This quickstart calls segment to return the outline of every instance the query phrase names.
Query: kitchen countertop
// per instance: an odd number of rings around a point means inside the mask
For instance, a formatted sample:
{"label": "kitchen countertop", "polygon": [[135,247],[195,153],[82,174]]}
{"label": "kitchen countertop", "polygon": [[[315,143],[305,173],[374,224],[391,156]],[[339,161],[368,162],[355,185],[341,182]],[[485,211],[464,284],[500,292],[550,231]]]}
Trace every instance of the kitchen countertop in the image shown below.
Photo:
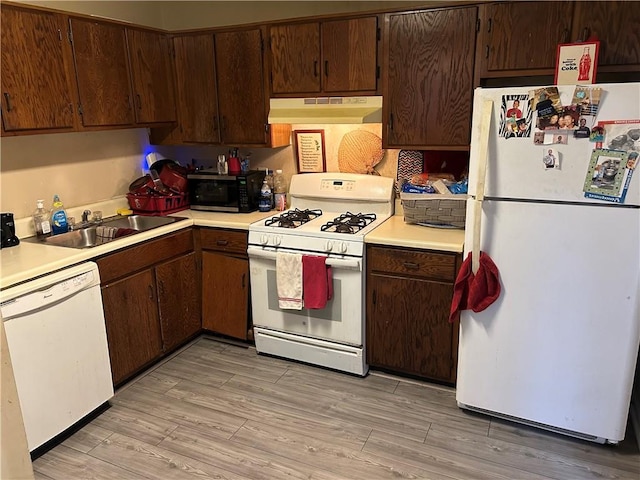
{"label": "kitchen countertop", "polygon": [[246,214],[210,212],[205,212],[190,210],[183,210],[171,216],[184,217],[184,220],[121,238],[111,242],[91,248],[79,249],[34,243],[22,240],[18,246],[0,249],[0,289],[4,289],[14,285],[85,261],[89,261],[97,257],[164,235],[193,226],[197,226],[248,230],[250,224],[263,218],[273,215],[275,212],[254,212]]}
{"label": "kitchen countertop", "polygon": [[463,229],[455,229],[437,228],[405,223],[403,215],[400,213],[391,217],[381,225],[365,236],[365,243],[396,246],[452,252],[459,253],[463,252],[464,241],[465,233]]}
{"label": "kitchen countertop", "polygon": [[[173,215],[185,219],[174,223],[125,237],[93,248],[79,249],[47,245],[23,240],[18,246],[0,250],[0,290],[17,284],[115,251],[164,235],[193,226],[247,230],[251,223],[276,214],[276,212],[255,212],[244,214],[184,210]],[[393,216],[373,231],[365,236],[365,243],[398,246],[454,252],[463,252],[464,230],[441,229],[405,224],[401,214]]]}

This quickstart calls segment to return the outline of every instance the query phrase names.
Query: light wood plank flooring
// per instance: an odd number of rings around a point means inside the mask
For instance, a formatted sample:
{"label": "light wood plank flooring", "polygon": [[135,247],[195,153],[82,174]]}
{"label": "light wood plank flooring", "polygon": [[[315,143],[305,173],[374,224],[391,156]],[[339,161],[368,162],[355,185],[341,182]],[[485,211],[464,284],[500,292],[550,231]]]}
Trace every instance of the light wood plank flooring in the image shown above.
{"label": "light wood plank flooring", "polygon": [[112,407],[58,446],[34,461],[35,479],[301,479],[392,479],[409,478],[432,479],[636,479],[640,479],[640,454],[630,428],[626,440],[617,446],[602,446],[460,410],[456,405],[454,389],[375,373],[362,378],[255,354],[255,350],[202,337],[162,364],[120,389],[112,401]]}

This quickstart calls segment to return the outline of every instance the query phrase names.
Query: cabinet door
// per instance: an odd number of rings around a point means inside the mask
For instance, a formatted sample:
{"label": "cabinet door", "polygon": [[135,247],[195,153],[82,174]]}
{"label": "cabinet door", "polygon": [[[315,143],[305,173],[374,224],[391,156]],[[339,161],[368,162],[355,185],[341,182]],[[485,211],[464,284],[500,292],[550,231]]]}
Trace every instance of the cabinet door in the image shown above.
{"label": "cabinet door", "polygon": [[132,75],[133,90],[135,97],[135,114],[137,123],[159,123],[176,121],[172,60],[172,51],[170,41],[167,35],[156,32],[132,29],[127,29],[127,38]]}
{"label": "cabinet door", "polygon": [[478,55],[481,59],[482,71],[486,73],[516,70],[554,69],[558,44],[569,42],[573,6],[573,2],[506,2],[495,4],[489,4],[480,6],[481,31]]}
{"label": "cabinet door", "polygon": [[120,383],[135,373],[146,364],[160,356],[162,352],[162,347],[156,295],[156,287],[152,270],[146,270],[134,275],[130,276],[118,281],[104,285],[101,290],[105,317],[113,380],[114,384]]}
{"label": "cabinet door", "polygon": [[227,145],[267,145],[267,98],[265,92],[265,82],[262,55],[262,31],[257,29],[221,33],[215,34],[215,59],[219,92],[224,92],[219,97],[219,114],[221,122],[222,142]]}
{"label": "cabinet door", "polygon": [[201,327],[201,318],[199,304],[200,295],[195,252],[160,265],[155,268],[155,273],[162,339],[164,353],[168,352],[200,331]]}
{"label": "cabinet door", "polygon": [[388,43],[387,78],[385,85],[385,107],[387,124],[383,131],[385,146],[402,148],[468,146],[470,139],[470,126],[475,39],[476,7],[435,10],[406,14],[393,14],[388,17],[388,34],[384,37]]}
{"label": "cabinet door", "polygon": [[3,4],[0,18],[1,54],[2,123],[5,131],[60,129],[74,129],[74,120],[70,78],[66,67],[65,58],[66,26],[62,16],[48,12],[23,10]]}
{"label": "cabinet door", "polygon": [[637,2],[619,1],[594,1],[576,3],[573,27],[573,40],[583,41],[594,35],[600,40],[600,44],[598,66],[619,65],[640,65],[640,36],[638,29],[640,22],[640,6]]}
{"label": "cabinet door", "polygon": [[367,360],[370,365],[438,380],[453,382],[455,378],[455,364],[453,344],[456,333],[453,325],[448,322],[448,315],[452,298],[453,284],[373,274],[368,277],[367,340]]}
{"label": "cabinet door", "polygon": [[320,92],[320,30],[319,23],[272,26],[270,30],[271,61],[272,77],[272,93],[309,93]]}
{"label": "cabinet door", "polygon": [[372,17],[347,20],[330,21],[322,24],[323,86],[323,91],[327,92],[350,91],[375,91],[377,82],[377,17]]}
{"label": "cabinet door", "polygon": [[73,39],[73,51],[81,110],[82,125],[87,126],[112,126],[131,125],[135,122],[131,102],[131,89],[127,57],[125,28],[121,25],[74,18],[69,20]]}
{"label": "cabinet door", "polygon": [[212,33],[192,36],[174,37],[175,62],[179,120],[182,140],[186,142],[213,143],[220,143],[220,138],[215,74],[214,47],[214,38]]}
{"label": "cabinet door", "polygon": [[203,307],[202,324],[203,328],[246,341],[248,328],[249,276],[248,260],[211,252],[202,251],[202,291]]}

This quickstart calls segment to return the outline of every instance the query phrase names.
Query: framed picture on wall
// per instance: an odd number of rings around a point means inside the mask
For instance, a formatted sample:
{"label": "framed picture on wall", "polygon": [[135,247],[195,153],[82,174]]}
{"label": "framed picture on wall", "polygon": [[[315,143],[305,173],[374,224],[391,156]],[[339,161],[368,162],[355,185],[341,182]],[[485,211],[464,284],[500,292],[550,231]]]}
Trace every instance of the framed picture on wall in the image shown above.
{"label": "framed picture on wall", "polygon": [[297,161],[297,168],[299,173],[326,172],[326,156],[325,149],[324,130],[319,130],[295,130],[293,133],[294,141],[294,145]]}
{"label": "framed picture on wall", "polygon": [[599,47],[599,41],[590,41],[568,44],[558,44],[557,58],[554,84],[559,85],[586,84],[591,84],[595,83],[596,71]]}

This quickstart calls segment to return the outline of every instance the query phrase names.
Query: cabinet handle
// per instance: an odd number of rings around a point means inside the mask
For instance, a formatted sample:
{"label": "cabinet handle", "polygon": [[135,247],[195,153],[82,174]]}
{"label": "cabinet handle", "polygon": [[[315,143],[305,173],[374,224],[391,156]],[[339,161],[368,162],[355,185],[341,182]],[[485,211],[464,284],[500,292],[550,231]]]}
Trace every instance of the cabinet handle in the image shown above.
{"label": "cabinet handle", "polygon": [[412,262],[403,262],[404,267],[408,269],[412,269],[414,270],[419,269],[419,264]]}
{"label": "cabinet handle", "polygon": [[149,295],[149,299],[152,300],[154,299],[153,290],[152,284],[148,286]]}
{"label": "cabinet handle", "polygon": [[377,299],[376,291],[374,290],[372,294],[372,301],[373,305],[376,305]]}
{"label": "cabinet handle", "polygon": [[245,287],[245,280],[246,274],[243,273],[242,278],[242,289],[246,288]]}
{"label": "cabinet handle", "polygon": [[7,112],[12,110],[11,102],[11,98],[9,93],[5,92],[4,95],[6,104],[6,108]]}
{"label": "cabinet handle", "polygon": [[325,76],[327,77],[329,76],[328,71],[328,60],[325,60],[324,69]]}
{"label": "cabinet handle", "polygon": [[139,110],[142,110],[141,98],[140,94],[136,94],[136,98],[137,106]]}
{"label": "cabinet handle", "polygon": [[318,75],[318,61],[316,60],[314,60],[314,76],[317,77]]}
{"label": "cabinet handle", "polygon": [[492,29],[492,20],[493,19],[489,18],[487,24],[488,25],[487,29],[487,33],[490,33]]}
{"label": "cabinet handle", "polygon": [[133,109],[132,108],[131,100],[129,95],[126,95],[125,98],[126,103],[128,106],[129,110]]}
{"label": "cabinet handle", "polygon": [[224,246],[228,245],[228,241],[226,240],[217,240],[216,243],[219,246]]}
{"label": "cabinet handle", "polygon": [[164,296],[165,292],[164,288],[164,284],[163,281],[159,281],[159,287],[160,295]]}
{"label": "cabinet handle", "polygon": [[390,113],[389,122],[389,129],[393,131],[394,123],[393,113]]}
{"label": "cabinet handle", "polygon": [[489,45],[486,45],[485,50],[485,58],[488,59],[489,57]]}
{"label": "cabinet handle", "polygon": [[583,30],[582,37],[581,41],[586,41],[588,36],[589,30],[589,28],[585,26]]}

